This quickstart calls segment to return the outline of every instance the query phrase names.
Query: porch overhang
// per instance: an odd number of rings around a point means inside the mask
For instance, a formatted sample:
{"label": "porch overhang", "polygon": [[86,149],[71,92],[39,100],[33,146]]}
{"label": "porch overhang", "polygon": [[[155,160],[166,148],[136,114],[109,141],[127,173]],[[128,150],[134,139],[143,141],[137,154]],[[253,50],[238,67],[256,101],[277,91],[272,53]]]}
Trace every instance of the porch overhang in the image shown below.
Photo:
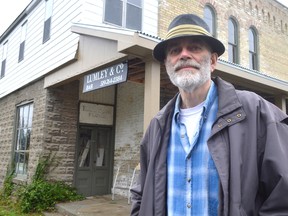
{"label": "porch overhang", "polygon": [[117,28],[112,28],[82,24],[72,24],[71,32],[79,34],[78,54],[73,61],[67,62],[67,64],[62,67],[55,70],[45,76],[44,85],[45,88],[52,86],[59,85],[75,80],[84,75],[92,70],[103,67],[106,67],[123,60],[128,60],[134,58],[139,58],[145,60],[152,60],[152,50],[159,40],[155,38],[146,36],[146,35],[139,32],[129,30],[125,30]]}
{"label": "porch overhang", "polygon": [[92,26],[80,24],[76,24],[72,26],[71,31],[78,34],[82,35],[86,35],[117,41],[117,52],[126,54],[141,58],[152,58],[152,51],[155,46],[159,41],[159,39],[150,36],[150,37],[142,33],[131,30],[115,28],[112,27],[108,28],[105,26]]}
{"label": "porch overhang", "polygon": [[220,59],[217,64],[216,71],[212,74],[218,75],[224,79],[234,84],[254,91],[266,93],[272,95],[281,95],[284,97],[288,97],[288,82],[269,76],[258,71],[254,71],[240,66]]}

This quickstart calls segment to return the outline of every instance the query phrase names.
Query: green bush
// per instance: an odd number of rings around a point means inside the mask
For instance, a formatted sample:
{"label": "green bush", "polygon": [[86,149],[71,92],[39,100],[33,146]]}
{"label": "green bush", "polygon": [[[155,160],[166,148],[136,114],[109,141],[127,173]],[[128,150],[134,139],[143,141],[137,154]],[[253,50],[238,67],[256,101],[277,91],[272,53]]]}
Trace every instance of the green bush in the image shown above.
{"label": "green bush", "polygon": [[7,172],[5,179],[4,178],[3,188],[2,188],[0,193],[1,199],[5,199],[4,200],[10,197],[14,189],[14,185],[13,180],[12,182],[14,176],[14,172]]}
{"label": "green bush", "polygon": [[19,205],[21,212],[25,213],[32,212],[39,212],[48,210],[52,210],[57,202],[72,201],[83,199],[83,197],[77,194],[75,189],[61,182],[50,182],[43,180],[36,180],[22,189],[19,195]]}
{"label": "green bush", "polygon": [[[54,209],[56,203],[60,202],[80,200],[84,199],[84,197],[77,194],[76,189],[62,182],[58,181],[50,181],[46,180],[46,176],[50,168],[51,172],[51,166],[55,161],[55,157],[50,155],[47,157],[41,157],[37,165],[35,173],[30,184],[24,185],[19,185],[16,189],[13,182],[14,172],[7,172],[4,182],[2,190],[0,192],[0,199],[1,203],[9,208],[13,208],[13,211],[18,212],[27,213],[47,211]],[[0,211],[0,216],[3,215]]]}

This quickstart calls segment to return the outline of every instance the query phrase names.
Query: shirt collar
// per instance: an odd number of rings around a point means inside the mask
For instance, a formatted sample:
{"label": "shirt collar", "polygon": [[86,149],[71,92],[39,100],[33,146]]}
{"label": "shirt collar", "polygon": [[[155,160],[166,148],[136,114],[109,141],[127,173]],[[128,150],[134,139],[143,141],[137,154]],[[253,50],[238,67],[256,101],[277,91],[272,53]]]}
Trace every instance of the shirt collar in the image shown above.
{"label": "shirt collar", "polygon": [[[212,104],[217,97],[217,87],[213,81],[211,81],[211,84],[206,98],[204,104],[203,109],[202,116],[207,117],[209,111],[212,105]],[[179,93],[177,96],[174,110],[173,119],[177,121],[175,122],[179,122],[179,114],[180,110],[181,96]]]}

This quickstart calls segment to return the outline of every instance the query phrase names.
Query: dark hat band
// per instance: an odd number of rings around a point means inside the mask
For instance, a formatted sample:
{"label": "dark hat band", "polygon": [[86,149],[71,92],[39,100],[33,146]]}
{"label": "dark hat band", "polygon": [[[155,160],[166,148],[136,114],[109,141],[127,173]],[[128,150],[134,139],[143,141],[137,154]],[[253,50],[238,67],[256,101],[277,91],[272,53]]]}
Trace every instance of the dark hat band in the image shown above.
{"label": "dark hat band", "polygon": [[166,40],[172,38],[185,35],[197,35],[201,34],[203,35],[212,36],[209,32],[200,26],[196,25],[188,24],[184,24],[175,27],[169,30],[167,34],[166,35]]}

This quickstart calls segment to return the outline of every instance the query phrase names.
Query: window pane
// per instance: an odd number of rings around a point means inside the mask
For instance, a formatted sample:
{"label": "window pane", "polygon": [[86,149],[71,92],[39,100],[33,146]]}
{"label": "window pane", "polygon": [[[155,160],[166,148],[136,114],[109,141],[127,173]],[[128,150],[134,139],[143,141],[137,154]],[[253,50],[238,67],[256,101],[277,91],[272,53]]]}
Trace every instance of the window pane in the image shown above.
{"label": "window pane", "polygon": [[123,2],[119,0],[106,0],[105,9],[105,21],[111,23],[121,26],[122,26],[122,18]]}
{"label": "window pane", "polygon": [[249,54],[249,63],[250,69],[253,69],[253,56],[250,52]]}
{"label": "window pane", "polygon": [[24,115],[23,114],[24,108],[22,107],[19,108],[18,119],[18,128],[23,128],[24,126],[24,117],[23,119]]}
{"label": "window pane", "polygon": [[3,45],[3,49],[2,60],[5,60],[7,57],[8,43],[8,41],[6,41]]}
{"label": "window pane", "polygon": [[24,123],[23,127],[25,128],[28,127],[29,112],[29,105],[25,106],[23,108],[23,119]]}
{"label": "window pane", "polygon": [[44,43],[50,39],[51,22],[51,18],[47,19],[44,23],[43,39],[43,43]]}
{"label": "window pane", "polygon": [[90,160],[91,148],[92,142],[91,143],[92,134],[92,129],[80,128],[80,134],[79,147],[78,164],[79,167],[90,167]]}
{"label": "window pane", "polygon": [[249,63],[250,69],[257,70],[258,69],[257,66],[257,55],[254,53],[249,53]]}
{"label": "window pane", "polygon": [[233,58],[234,60],[233,55],[233,47],[230,43],[228,46],[228,60],[231,62],[233,62]]}
{"label": "window pane", "polygon": [[22,61],[24,58],[24,53],[25,45],[25,41],[23,41],[20,45],[19,51],[18,62]]}
{"label": "window pane", "polygon": [[142,4],[142,0],[127,0],[128,3],[135,5],[139,7],[142,7],[141,2]]}
{"label": "window pane", "polygon": [[210,7],[206,6],[205,5],[204,12],[204,19],[207,24],[208,24],[210,31],[210,32],[214,37],[215,35],[215,25],[214,27],[215,23],[214,25],[215,21],[215,17],[214,13]]}
{"label": "window pane", "polygon": [[21,32],[21,38],[20,42],[21,42],[25,41],[26,37],[27,26],[27,22],[26,22],[22,25]]}
{"label": "window pane", "polygon": [[1,68],[1,73],[0,78],[4,77],[6,68],[6,59],[2,61]]}
{"label": "window pane", "polygon": [[249,50],[254,52],[255,50],[255,45],[254,34],[252,30],[250,28],[249,30]]}
{"label": "window pane", "polygon": [[20,136],[19,138],[20,140],[19,139],[20,145],[20,150],[26,150],[26,141],[27,129],[20,129],[19,134],[20,132]]}
{"label": "window pane", "polygon": [[17,132],[17,136],[16,140],[17,138],[16,143],[16,150],[15,148],[16,151],[20,150],[21,146],[20,148],[21,142],[20,144],[21,140],[21,134],[19,130]]}
{"label": "window pane", "polygon": [[128,4],[127,3],[127,8],[126,23],[126,27],[131,29],[140,30],[141,30],[142,26],[142,9],[132,5]]}
{"label": "window pane", "polygon": [[32,124],[33,108],[33,104],[27,104],[20,107],[18,107],[17,112],[18,119],[17,124],[17,132],[15,140],[16,140],[15,149],[15,168],[16,174],[26,175],[27,171],[28,161],[30,141],[31,130]]}
{"label": "window pane", "polygon": [[26,169],[25,166],[26,168],[25,163],[25,153],[21,152],[22,153],[16,153],[15,161],[16,165],[15,163],[16,167],[16,173],[19,174],[24,174]]}
{"label": "window pane", "polygon": [[229,33],[228,40],[229,42],[235,44],[235,25],[231,19],[229,19],[228,24],[228,35]]}
{"label": "window pane", "polygon": [[29,112],[28,127],[31,128],[32,127],[32,123],[33,111],[33,106],[34,105],[30,104],[29,108]]}
{"label": "window pane", "polygon": [[45,21],[51,17],[52,16],[53,6],[53,0],[46,0],[45,11]]}

